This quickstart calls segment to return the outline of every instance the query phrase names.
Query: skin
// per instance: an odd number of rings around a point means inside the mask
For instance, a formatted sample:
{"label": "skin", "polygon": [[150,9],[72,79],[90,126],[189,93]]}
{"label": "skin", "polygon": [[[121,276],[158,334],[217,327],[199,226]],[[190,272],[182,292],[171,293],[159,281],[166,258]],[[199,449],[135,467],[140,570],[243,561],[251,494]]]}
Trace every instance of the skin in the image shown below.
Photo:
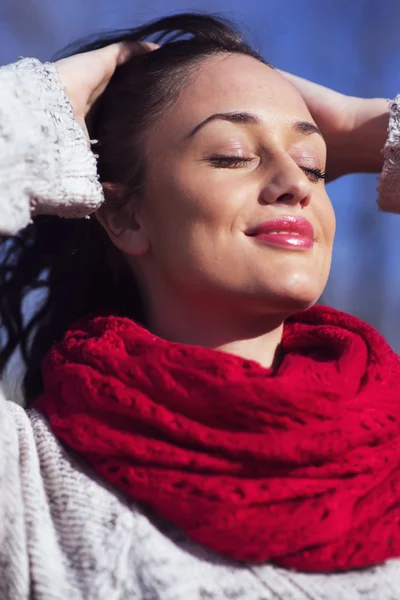
{"label": "skin", "polygon": [[157,48],[157,44],[144,42],[125,43],[121,42],[112,44],[100,49],[75,55],[59,60],[55,64],[61,80],[72,106],[75,119],[82,127],[88,138],[88,133],[86,125],[86,118],[93,105],[106,88],[117,67],[122,65],[133,56],[149,52]]}
{"label": "skin", "polygon": [[318,124],[324,135],[328,148],[328,156],[327,169],[330,180],[346,174],[359,172],[376,173],[381,172],[383,165],[383,156],[381,151],[386,141],[389,115],[388,102],[383,98],[371,98],[367,99],[347,96],[317,84],[288,73],[281,73],[295,86],[305,101],[313,117]]}
{"label": "skin", "polygon": [[[167,116],[153,126],[147,148],[148,171],[142,208],[134,218],[126,212],[115,217],[102,210],[101,220],[117,247],[126,254],[144,295],[149,312],[150,329],[162,338],[224,350],[254,360],[267,367],[272,364],[282,333],[284,319],[293,313],[311,306],[322,293],[329,273],[336,219],[323,182],[310,169],[325,170],[326,146],[322,137],[316,133],[306,135],[292,129],[296,121],[314,122],[301,95],[282,75],[251,57],[240,55],[218,55],[203,61],[190,85],[185,88]],[[302,251],[264,246],[246,234],[249,228],[274,217],[287,215],[303,216],[313,224],[316,238],[313,249]],[[250,112],[258,117],[259,123],[234,123],[218,120],[209,123],[188,139],[189,133],[200,123],[214,113]],[[214,165],[210,158],[215,155],[242,156],[252,160],[239,166]]]}

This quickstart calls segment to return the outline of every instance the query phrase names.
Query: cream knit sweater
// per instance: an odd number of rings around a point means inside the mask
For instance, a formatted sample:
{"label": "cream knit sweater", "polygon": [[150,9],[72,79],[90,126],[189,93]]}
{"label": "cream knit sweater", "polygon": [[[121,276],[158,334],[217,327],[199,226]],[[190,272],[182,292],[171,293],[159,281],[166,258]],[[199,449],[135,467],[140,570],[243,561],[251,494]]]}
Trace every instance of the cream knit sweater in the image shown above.
{"label": "cream knit sweater", "polygon": [[[0,389],[0,600],[229,600],[400,600],[400,559],[366,570],[330,575],[312,575],[289,571],[269,565],[261,566],[241,565],[225,560],[194,543],[172,525],[158,519],[136,504],[128,501],[94,474],[75,457],[65,451],[52,434],[44,418],[34,411],[27,411],[4,397]],[[29,222],[31,209],[53,211],[64,216],[89,214],[103,201],[96,174],[96,163],[79,125],[73,120],[72,111],[53,66],[29,59],[0,69],[0,231],[11,235]],[[381,200],[385,209],[386,196],[393,203],[398,166],[396,150],[399,120],[393,103],[385,174],[381,186]]]}

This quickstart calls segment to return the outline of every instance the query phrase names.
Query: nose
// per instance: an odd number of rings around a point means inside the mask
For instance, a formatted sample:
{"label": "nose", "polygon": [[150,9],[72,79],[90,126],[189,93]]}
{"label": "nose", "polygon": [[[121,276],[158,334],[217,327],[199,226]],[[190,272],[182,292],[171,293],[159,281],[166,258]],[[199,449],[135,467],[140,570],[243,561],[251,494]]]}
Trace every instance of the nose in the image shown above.
{"label": "nose", "polygon": [[261,191],[260,200],[266,204],[279,203],[293,205],[300,204],[303,209],[310,204],[311,196],[311,183],[306,174],[286,152],[274,160],[272,176],[269,168],[266,177],[266,181]]}

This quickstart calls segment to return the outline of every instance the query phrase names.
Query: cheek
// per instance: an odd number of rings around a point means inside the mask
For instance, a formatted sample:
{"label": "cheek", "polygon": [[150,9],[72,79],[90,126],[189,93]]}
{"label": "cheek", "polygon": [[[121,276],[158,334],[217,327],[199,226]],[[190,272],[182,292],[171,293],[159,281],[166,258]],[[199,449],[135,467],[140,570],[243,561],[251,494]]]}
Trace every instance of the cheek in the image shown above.
{"label": "cheek", "polygon": [[315,282],[320,285],[319,294],[322,293],[328,280],[331,268],[332,254],[334,240],[336,227],[336,216],[332,205],[328,196],[325,196],[321,210],[318,215],[320,224],[321,226],[322,238],[319,243],[319,258],[318,256],[319,274],[318,281]]}
{"label": "cheek", "polygon": [[319,248],[318,256],[319,272],[319,277],[322,285],[325,286],[330,273],[333,245],[336,227],[336,219],[334,210],[330,200],[326,193],[325,193],[316,211],[316,216],[320,225],[321,237],[318,244]]}
{"label": "cheek", "polygon": [[335,235],[336,225],[336,218],[334,210],[331,202],[328,196],[325,192],[318,205],[316,212],[317,217],[321,225],[321,229],[324,243],[329,247],[332,248],[333,243]]}
{"label": "cheek", "polygon": [[219,234],[230,229],[234,221],[238,203],[235,199],[235,192],[231,185],[223,185],[209,172],[197,165],[193,168],[184,165],[179,168],[159,169],[147,191],[147,202],[149,209],[149,220],[150,236],[158,247],[162,241],[176,248],[180,244],[207,243],[207,236],[218,238]]}

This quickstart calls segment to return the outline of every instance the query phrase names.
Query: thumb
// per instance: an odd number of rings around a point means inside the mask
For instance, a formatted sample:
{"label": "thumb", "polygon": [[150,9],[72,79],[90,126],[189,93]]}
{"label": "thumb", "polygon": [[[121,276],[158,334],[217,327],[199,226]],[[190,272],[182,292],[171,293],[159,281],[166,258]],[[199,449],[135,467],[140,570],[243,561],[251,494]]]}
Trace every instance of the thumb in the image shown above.
{"label": "thumb", "polygon": [[96,57],[97,64],[103,65],[103,72],[101,78],[97,81],[97,85],[93,87],[92,92],[90,95],[86,112],[88,111],[93,104],[105,90],[117,67],[121,66],[135,56],[145,54],[159,48],[158,44],[147,42],[118,42],[106,46],[97,50],[92,51],[93,57]]}
{"label": "thumb", "polygon": [[324,88],[320,85],[300,77],[279,69],[277,70],[282,76],[293,84],[303,97],[307,97],[309,95],[317,92],[321,92]]}
{"label": "thumb", "polygon": [[157,44],[149,42],[118,42],[120,43],[113,44],[115,55],[116,66],[120,66],[126,62],[134,56],[144,54],[150,52],[159,48],[160,46]]}

